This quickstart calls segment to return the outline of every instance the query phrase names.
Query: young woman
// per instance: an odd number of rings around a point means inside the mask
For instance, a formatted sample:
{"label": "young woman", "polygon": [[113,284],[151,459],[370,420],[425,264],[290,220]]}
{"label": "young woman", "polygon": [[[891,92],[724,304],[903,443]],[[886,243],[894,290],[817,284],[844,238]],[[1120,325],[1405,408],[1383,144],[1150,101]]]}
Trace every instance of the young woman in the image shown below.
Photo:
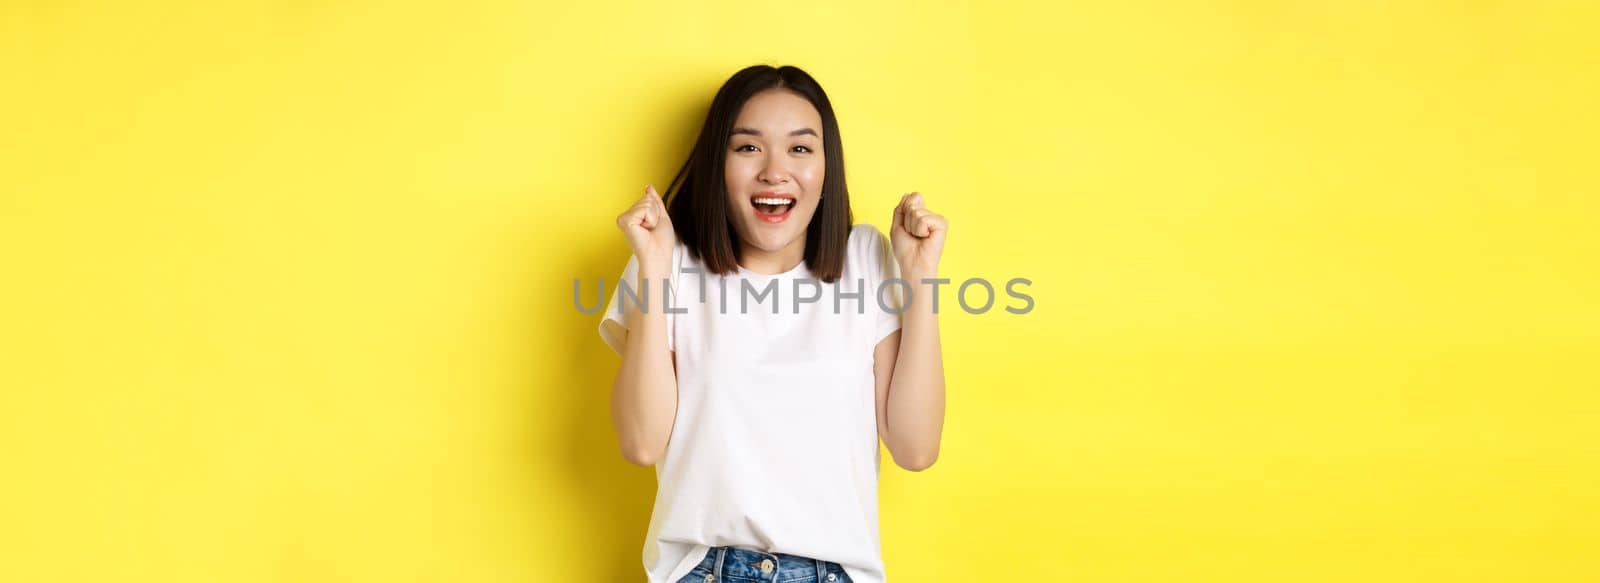
{"label": "young woman", "polygon": [[735,73],[716,94],[698,139],[663,201],[653,187],[616,220],[633,252],[620,280],[632,293],[613,293],[600,327],[601,337],[623,358],[613,386],[612,415],[623,455],[634,464],[656,466],[658,489],[643,556],[650,583],[735,581],[880,583],[885,580],[878,529],[879,438],[902,468],[920,472],[937,458],[944,413],[944,380],[933,284],[947,229],[946,219],[926,209],[920,193],[904,195],[894,210],[888,240],[873,225],[853,225],[837,121],[825,92],[811,76],[796,67],[753,66]]}

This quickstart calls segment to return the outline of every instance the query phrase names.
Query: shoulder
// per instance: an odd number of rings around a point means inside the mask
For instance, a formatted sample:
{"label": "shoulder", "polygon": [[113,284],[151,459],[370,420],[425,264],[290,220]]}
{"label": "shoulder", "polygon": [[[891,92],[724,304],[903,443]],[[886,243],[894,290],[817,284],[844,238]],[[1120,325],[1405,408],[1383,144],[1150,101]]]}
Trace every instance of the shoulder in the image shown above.
{"label": "shoulder", "polygon": [[679,273],[682,267],[689,266],[699,267],[701,263],[686,243],[682,239],[678,239],[675,245],[674,252],[674,266],[673,273]]}
{"label": "shoulder", "polygon": [[884,234],[873,224],[860,223],[852,226],[849,234],[847,246],[853,251],[865,252],[881,247],[884,243]]}
{"label": "shoulder", "polygon": [[882,269],[884,264],[892,261],[891,256],[891,250],[887,237],[879,228],[871,224],[857,224],[852,226],[849,236],[847,247],[848,263],[858,265],[870,272],[876,272]]}

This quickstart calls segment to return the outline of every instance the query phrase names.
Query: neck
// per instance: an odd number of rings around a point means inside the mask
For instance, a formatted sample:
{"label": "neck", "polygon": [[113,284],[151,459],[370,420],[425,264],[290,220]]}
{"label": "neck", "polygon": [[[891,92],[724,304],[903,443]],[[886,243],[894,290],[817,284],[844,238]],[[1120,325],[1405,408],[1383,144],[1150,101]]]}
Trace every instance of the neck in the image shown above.
{"label": "neck", "polygon": [[785,247],[775,251],[769,251],[753,247],[747,244],[741,250],[741,257],[739,261],[741,267],[756,273],[766,275],[772,275],[789,272],[804,261],[805,237],[800,237]]}

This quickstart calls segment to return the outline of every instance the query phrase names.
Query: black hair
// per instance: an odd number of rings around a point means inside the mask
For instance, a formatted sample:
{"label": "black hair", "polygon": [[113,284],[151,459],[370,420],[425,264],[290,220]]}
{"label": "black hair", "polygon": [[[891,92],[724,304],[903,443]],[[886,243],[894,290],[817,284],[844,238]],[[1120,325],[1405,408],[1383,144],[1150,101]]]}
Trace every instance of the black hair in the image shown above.
{"label": "black hair", "polygon": [[804,261],[814,276],[830,284],[842,276],[849,233],[853,222],[846,185],[841,141],[837,120],[825,92],[813,77],[795,66],[754,65],[738,71],[725,82],[714,97],[700,133],[685,164],[680,169],[667,191],[668,214],[677,233],[692,255],[700,260],[711,273],[726,274],[737,271],[742,246],[727,208],[727,190],[724,181],[728,144],[734,124],[744,104],[754,95],[769,89],[784,88],[806,98],[820,114],[825,169],[819,206],[806,230]]}

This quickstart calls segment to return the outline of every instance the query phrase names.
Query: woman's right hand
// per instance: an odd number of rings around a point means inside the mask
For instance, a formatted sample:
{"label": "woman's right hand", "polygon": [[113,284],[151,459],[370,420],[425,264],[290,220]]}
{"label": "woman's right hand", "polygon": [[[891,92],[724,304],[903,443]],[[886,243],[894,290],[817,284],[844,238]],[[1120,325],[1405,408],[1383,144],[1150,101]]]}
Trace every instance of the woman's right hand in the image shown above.
{"label": "woman's right hand", "polygon": [[640,269],[659,274],[665,274],[670,269],[672,254],[677,242],[674,230],[664,202],[652,185],[647,185],[645,195],[617,218],[618,228],[622,231],[640,264]]}

